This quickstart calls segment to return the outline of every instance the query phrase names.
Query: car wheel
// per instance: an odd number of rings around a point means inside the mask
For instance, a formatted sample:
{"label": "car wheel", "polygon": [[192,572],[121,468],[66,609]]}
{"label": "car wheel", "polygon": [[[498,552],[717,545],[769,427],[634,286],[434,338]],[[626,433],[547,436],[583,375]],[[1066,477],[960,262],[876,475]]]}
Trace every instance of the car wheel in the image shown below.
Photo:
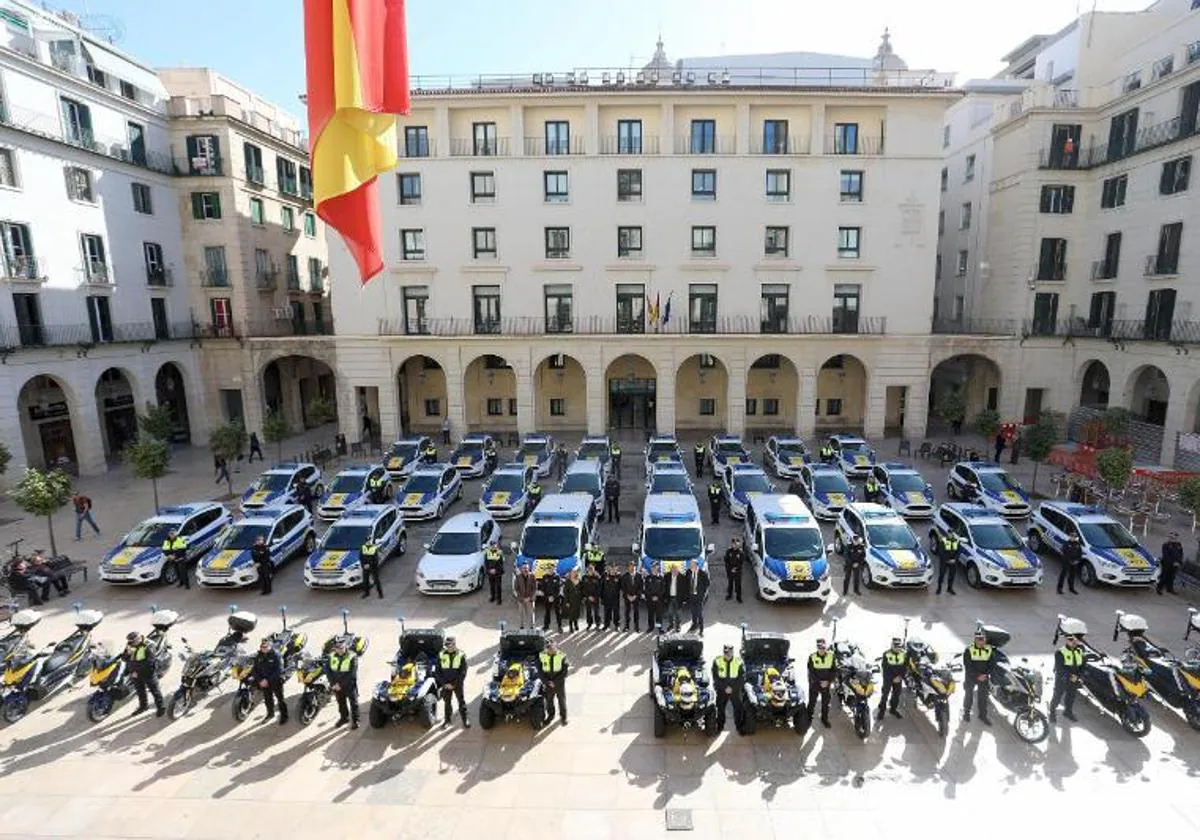
{"label": "car wheel", "polygon": [[484,588],[485,577],[483,568],[481,567],[478,573],[473,591],[480,591]]}
{"label": "car wheel", "polygon": [[969,563],[965,565],[964,574],[967,582],[970,587],[974,589],[979,589],[982,585],[982,578],[977,565],[974,563]]}
{"label": "car wheel", "polygon": [[1041,553],[1046,550],[1046,545],[1043,540],[1040,533],[1037,529],[1031,529],[1029,533],[1029,547],[1036,553]]}
{"label": "car wheel", "polygon": [[845,547],[840,532],[835,531],[834,542],[834,551],[839,556],[843,556]]}
{"label": "car wheel", "polygon": [[667,725],[665,713],[656,705],[654,712],[653,733],[655,738],[663,738],[666,734]]}
{"label": "car wheel", "polygon": [[1081,583],[1085,586],[1091,588],[1097,586],[1099,582],[1097,573],[1094,566],[1089,561],[1085,561],[1080,564],[1078,572],[1078,576]]}
{"label": "car wheel", "polygon": [[407,549],[407,533],[402,533],[398,541],[395,551],[398,554],[402,555],[406,553]]}
{"label": "car wheel", "polygon": [[952,482],[948,482],[946,488],[948,498],[953,501],[958,501],[959,497],[956,485]]}
{"label": "car wheel", "polygon": [[461,500],[463,495],[462,483],[460,483],[457,490],[455,498],[457,500]]}
{"label": "car wheel", "polygon": [[369,724],[371,728],[380,729],[386,725],[388,716],[386,710],[377,702],[372,702],[369,711]]}
{"label": "car wheel", "polygon": [[871,588],[874,584],[873,575],[870,569],[869,563],[865,563],[859,567],[859,578],[861,585],[867,588]]}
{"label": "car wheel", "polygon": [[315,550],[316,544],[315,532],[310,531],[306,536],[303,545],[303,550],[306,555],[310,554]]}
{"label": "car wheel", "polygon": [[481,704],[479,711],[479,722],[482,729],[487,730],[494,728],[496,718],[496,714],[494,709],[490,706],[486,704]]}
{"label": "car wheel", "polygon": [[439,503],[436,513],[436,518],[441,519],[444,515],[446,505],[445,504],[444,500]]}

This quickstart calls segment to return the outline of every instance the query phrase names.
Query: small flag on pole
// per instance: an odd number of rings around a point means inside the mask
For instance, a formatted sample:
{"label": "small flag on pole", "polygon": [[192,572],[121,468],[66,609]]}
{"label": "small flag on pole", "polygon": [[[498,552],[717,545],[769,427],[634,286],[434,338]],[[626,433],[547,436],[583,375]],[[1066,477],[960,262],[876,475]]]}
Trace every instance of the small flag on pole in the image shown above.
{"label": "small flag on pole", "polygon": [[668,299],[666,302],[663,313],[662,323],[664,326],[669,322],[671,310],[671,303],[673,295],[673,291],[668,295]]}
{"label": "small flag on pole", "polygon": [[660,304],[659,306],[660,297],[657,293],[654,300],[651,304],[649,310],[649,320],[652,325],[656,326],[659,320]]}

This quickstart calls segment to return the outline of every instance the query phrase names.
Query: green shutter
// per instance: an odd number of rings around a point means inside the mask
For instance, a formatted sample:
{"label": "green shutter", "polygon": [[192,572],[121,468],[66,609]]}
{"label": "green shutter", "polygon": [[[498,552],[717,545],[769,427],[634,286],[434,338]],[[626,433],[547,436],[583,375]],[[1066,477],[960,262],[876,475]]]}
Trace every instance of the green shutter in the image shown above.
{"label": "green shutter", "polygon": [[218,219],[222,218],[220,200],[220,193],[212,193],[214,212],[213,218]]}
{"label": "green shutter", "polygon": [[204,217],[203,211],[202,194],[200,193],[191,193],[193,219],[203,219]]}

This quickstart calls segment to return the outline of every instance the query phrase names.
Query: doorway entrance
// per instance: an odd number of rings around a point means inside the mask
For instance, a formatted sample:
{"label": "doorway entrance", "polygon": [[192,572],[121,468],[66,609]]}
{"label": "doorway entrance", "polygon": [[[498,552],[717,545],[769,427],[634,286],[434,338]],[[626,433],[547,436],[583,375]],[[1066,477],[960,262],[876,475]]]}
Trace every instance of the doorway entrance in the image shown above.
{"label": "doorway entrance", "polygon": [[609,380],[609,427],[615,429],[650,429],[655,427],[656,397],[656,380],[652,378],[624,378]]}

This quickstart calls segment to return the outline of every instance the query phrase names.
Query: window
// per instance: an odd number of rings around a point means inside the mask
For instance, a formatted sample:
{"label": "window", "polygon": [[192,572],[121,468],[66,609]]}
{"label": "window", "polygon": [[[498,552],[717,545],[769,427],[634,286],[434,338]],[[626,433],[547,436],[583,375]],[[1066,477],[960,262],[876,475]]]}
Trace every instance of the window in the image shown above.
{"label": "window", "polygon": [[14,293],[12,296],[20,340],[22,346],[40,345],[44,343],[39,295],[35,293]]}
{"label": "window", "polygon": [[1110,122],[1110,133],[1108,143],[1108,160],[1112,162],[1135,152],[1136,144],[1139,110],[1134,108],[1114,116]]}
{"label": "window", "polygon": [[39,277],[37,262],[34,256],[29,226],[23,223],[0,222],[0,238],[2,238],[4,265],[4,276],[14,278],[35,279]]}
{"label": "window", "polygon": [[1041,240],[1037,280],[1042,281],[1061,281],[1065,280],[1067,240],[1062,238],[1054,238],[1046,237]]}
{"label": "window", "polygon": [[568,284],[553,284],[544,286],[544,301],[545,325],[547,333],[569,333],[573,331],[572,309],[573,299],[573,288]]}
{"label": "window", "polygon": [[287,275],[286,280],[288,290],[300,290],[299,256],[295,254],[286,254]]}
{"label": "window", "polygon": [[213,135],[189,135],[185,141],[185,147],[190,175],[212,176],[222,174],[220,154],[219,138]]}
{"label": "window", "polygon": [[151,188],[145,184],[134,182],[131,186],[133,205],[135,212],[148,215],[153,213]]}
{"label": "window", "polygon": [[693,169],[692,174],[692,199],[715,200],[716,196],[716,170],[706,169]]}
{"label": "window", "polygon": [[763,398],[763,416],[779,416],[779,400],[776,398]]}
{"label": "window", "polygon": [[281,226],[284,232],[291,232],[295,230],[294,215],[294,209],[286,205],[281,207]]}
{"label": "window", "polygon": [[857,123],[834,123],[834,154],[859,154],[859,128]]}
{"label": "window", "polygon": [[299,185],[301,197],[306,200],[311,200],[313,196],[313,185],[312,172],[310,168],[303,165],[298,166],[299,178]]}
{"label": "window", "polygon": [[548,227],[544,229],[545,255],[547,259],[568,259],[570,255],[570,229],[565,227]]}
{"label": "window", "polygon": [[487,398],[486,403],[486,411],[488,416],[503,416],[503,400],[499,398]]}
{"label": "window", "polygon": [[1124,174],[1110,178],[1103,181],[1101,208],[1110,209],[1125,205],[1125,200],[1128,176]]}
{"label": "window", "polygon": [[715,120],[692,120],[690,124],[690,145],[689,149],[691,154],[714,154],[716,150],[715,127]]}
{"label": "window", "polygon": [[840,175],[840,201],[845,202],[861,202],[863,198],[863,172],[856,170],[841,170]]}
{"label": "window", "polygon": [[265,185],[265,174],[263,166],[262,152],[261,148],[254,144],[246,142],[243,146],[245,172],[246,181],[258,185]]}
{"label": "window", "polygon": [[561,417],[566,416],[566,401],[562,398],[551,398],[549,401],[549,405],[550,415],[554,417]]}
{"label": "window", "polygon": [[417,205],[421,203],[422,193],[422,182],[420,173],[401,173],[397,175],[399,201],[400,205]]}
{"label": "window", "polygon": [[325,272],[320,259],[316,257],[309,257],[307,260],[307,265],[309,280],[309,291],[320,293],[324,291],[323,284],[323,276]]}
{"label": "window", "polygon": [[1145,334],[1147,339],[1163,341],[1170,340],[1176,297],[1176,289],[1160,289],[1149,292],[1145,320]]}
{"label": "window", "polygon": [[617,124],[617,153],[622,154],[642,154],[642,120],[619,120]]}
{"label": "window", "polygon": [[941,236],[944,234],[945,228],[945,210],[939,210],[938,217],[938,235]]}
{"label": "window", "polygon": [[618,227],[618,257],[639,258],[643,257],[643,250],[642,227],[638,226]]}
{"label": "window", "polygon": [[766,198],[771,201],[790,201],[790,177],[791,171],[787,169],[768,169],[766,173]]}
{"label": "window", "polygon": [[[942,255],[939,253],[935,255],[935,280],[940,280],[942,277],[943,262],[942,261]],[[936,307],[937,300],[935,297],[934,303]]]}
{"label": "window", "polygon": [[112,322],[109,299],[107,295],[91,295],[86,298],[86,303],[92,342],[97,343],[111,342],[113,338]]}
{"label": "window", "polygon": [[473,155],[478,156],[493,156],[498,154],[496,124],[492,122],[477,122],[472,124],[473,144]]}
{"label": "window", "polygon": [[170,338],[170,330],[166,304],[166,299],[159,297],[152,297],[150,300],[150,305],[155,338],[159,340],[166,340]]}
{"label": "window", "polygon": [[861,227],[838,227],[838,257],[844,259],[856,259],[860,257],[861,233]]}
{"label": "window", "polygon": [[842,413],[842,399],[838,398],[831,398],[826,400],[826,416],[840,416]]}
{"label": "window", "polygon": [[404,152],[406,157],[430,157],[430,147],[428,135],[428,128],[424,126],[407,126],[404,130]]}
{"label": "window", "polygon": [[497,254],[496,235],[496,228],[486,227],[477,227],[472,229],[473,256],[477,259],[484,258],[495,258]]}
{"label": "window", "polygon": [[763,284],[761,288],[760,309],[761,320],[760,329],[762,333],[781,334],[788,332],[789,288],[787,284]]}
{"label": "window", "polygon": [[947,125],[943,127],[943,148],[947,148],[950,144],[951,136],[951,126]]}
{"label": "window", "polygon": [[1039,209],[1041,213],[1062,214],[1069,214],[1073,212],[1073,203],[1075,191],[1075,187],[1070,185],[1043,185],[1041,189]]}
{"label": "window", "polygon": [[956,295],[954,299],[952,311],[953,319],[957,321],[962,319],[965,311],[965,297],[962,295]]}
{"label": "window", "polygon": [[1106,235],[1104,257],[1098,268],[1096,279],[1112,279],[1118,276],[1122,235],[1121,231]]}
{"label": "window", "polygon": [[496,196],[495,179],[493,171],[475,172],[470,173],[471,197],[472,203],[494,202]]}
{"label": "window", "polygon": [[860,306],[861,286],[856,284],[835,284],[834,291],[832,318],[832,332],[842,334],[854,334],[858,332],[858,326]]}
{"label": "window", "polygon": [[640,334],[645,332],[645,286],[641,284],[618,284],[616,290],[616,313],[617,323],[616,332],[624,334]]}
{"label": "window", "polygon": [[717,307],[718,301],[718,292],[716,284],[690,284],[689,289],[689,332],[694,333],[704,333],[711,334],[716,332]]}
{"label": "window", "polygon": [[[1169,55],[1166,57],[1156,60],[1152,66],[1152,80],[1156,80],[1171,74],[1174,69],[1174,57]],[[1193,2],[1193,8],[1197,7]]]}
{"label": "window", "polygon": [[1087,324],[1089,329],[1096,330],[1098,335],[1106,337],[1110,335],[1114,317],[1116,293],[1111,291],[1094,293],[1091,297],[1089,315]]}
{"label": "window", "polygon": [[428,398],[424,400],[424,412],[427,417],[435,417],[440,416],[441,412],[440,403],[440,399],[436,398]]}
{"label": "window", "polygon": [[249,204],[250,208],[250,216],[252,224],[257,225],[261,225],[265,224],[265,211],[262,199],[256,198],[250,198]]}
{"label": "window", "polygon": [[93,138],[92,125],[89,107],[83,103],[63,97],[60,102],[63,125],[64,139],[68,144],[89,148],[93,146]]}
{"label": "window", "polygon": [[1032,327],[1032,333],[1036,335],[1053,335],[1056,330],[1058,301],[1059,297],[1058,293],[1036,293],[1034,300],[1034,305]]}
{"label": "window", "polygon": [[271,261],[269,251],[259,248],[255,250],[255,271],[256,285],[260,288],[274,288],[275,271]]}
{"label": "window", "polygon": [[969,252],[966,250],[960,250],[957,252],[956,273],[956,277],[962,277],[967,274],[968,268]]}
{"label": "window", "polygon": [[1072,169],[1079,165],[1079,145],[1082,132],[1082,124],[1052,124],[1051,141],[1048,162],[1051,169]]}
{"label": "window", "polygon": [[227,268],[225,249],[223,246],[204,246],[204,262],[205,266],[202,280],[203,286],[218,287],[224,287],[229,286],[229,276]]}
{"label": "window", "polygon": [[716,228],[711,226],[693,226],[691,230],[691,251],[693,257],[715,257],[716,253],[715,248]]}
{"label": "window", "polygon": [[109,277],[105,244],[102,236],[91,234],[81,234],[80,240],[83,263],[83,267],[87,282],[92,283],[109,283]]}
{"label": "window", "polygon": [[545,151],[547,155],[570,155],[570,127],[568,121],[545,121]]}
{"label": "window", "polygon": [[1178,273],[1178,266],[1182,235],[1182,222],[1166,224],[1161,227],[1157,253],[1151,259],[1154,271],[1148,273],[1155,275],[1173,275]]}
{"label": "window", "polygon": [[1171,195],[1186,191],[1188,186],[1190,172],[1191,156],[1171,160],[1163,164],[1160,180],[1160,193],[1164,195]]}
{"label": "window", "polygon": [[191,196],[193,218],[199,220],[217,220],[222,219],[220,201],[220,194],[216,192],[193,192]]}
{"label": "window", "polygon": [[95,201],[92,180],[92,174],[89,170],[78,167],[66,167],[65,172],[67,195],[71,200],[91,203]]}
{"label": "window", "polygon": [[296,164],[292,161],[283,157],[276,157],[277,183],[279,192],[289,195],[299,195]]}
{"label": "window", "polygon": [[972,209],[972,205],[970,202],[966,202],[961,205],[960,212],[960,217],[959,230],[967,230],[971,227]]}
{"label": "window", "polygon": [[103,88],[107,88],[107,79],[104,72],[90,63],[86,63],[86,73],[89,81],[96,86]]}
{"label": "window", "polygon": [[137,166],[146,166],[147,160],[145,133],[145,127],[139,123],[127,122],[126,129],[128,148],[128,160]]}
{"label": "window", "polygon": [[304,235],[309,238],[316,238],[316,217],[314,213],[310,212],[305,212],[303,216]]}
{"label": "window", "polygon": [[401,233],[402,245],[402,259],[408,261],[419,261],[425,259],[425,239],[423,229],[402,229]]}
{"label": "window", "polygon": [[211,298],[210,303],[210,319],[214,334],[221,336],[227,336],[232,334],[232,307],[230,298]]}
{"label": "window", "polygon": [[119,80],[119,91],[121,96],[126,99],[135,100],[137,99],[137,89],[133,84],[124,80]]}
{"label": "window", "polygon": [[966,157],[964,177],[964,182],[971,182],[974,178],[975,174],[976,156],[972,154]]}
{"label": "window", "polygon": [[712,398],[700,398],[698,404],[698,412],[700,416],[715,416],[716,410],[716,400]]}
{"label": "window", "polygon": [[626,202],[635,201],[641,201],[643,193],[642,170],[638,169],[618,169],[617,174],[617,200]]}
{"label": "window", "polygon": [[563,203],[569,200],[568,184],[568,174],[564,171],[547,171],[543,173],[544,187],[544,200],[548,203]]}
{"label": "window", "polygon": [[765,237],[764,252],[765,256],[787,257],[789,253],[788,243],[789,237],[789,228],[785,226],[768,226],[765,230]]}
{"label": "window", "polygon": [[12,148],[0,147],[0,186],[9,187],[19,187],[16,171],[15,152]]}
{"label": "window", "polygon": [[497,284],[487,286],[474,286],[472,290],[473,304],[474,332],[478,334],[499,334],[501,325],[500,288]]}
{"label": "window", "polygon": [[429,333],[429,327],[427,313],[429,291],[427,286],[403,286],[402,291],[402,296],[404,311],[404,321],[405,335],[425,335]]}
{"label": "window", "polygon": [[789,125],[787,120],[763,120],[763,154],[785,154],[789,151],[788,134]]}
{"label": "window", "polygon": [[942,167],[940,174],[940,188],[943,193],[948,190],[948,168]]}
{"label": "window", "polygon": [[166,270],[161,244],[146,241],[143,245],[144,257],[148,285],[161,286],[167,286]]}

